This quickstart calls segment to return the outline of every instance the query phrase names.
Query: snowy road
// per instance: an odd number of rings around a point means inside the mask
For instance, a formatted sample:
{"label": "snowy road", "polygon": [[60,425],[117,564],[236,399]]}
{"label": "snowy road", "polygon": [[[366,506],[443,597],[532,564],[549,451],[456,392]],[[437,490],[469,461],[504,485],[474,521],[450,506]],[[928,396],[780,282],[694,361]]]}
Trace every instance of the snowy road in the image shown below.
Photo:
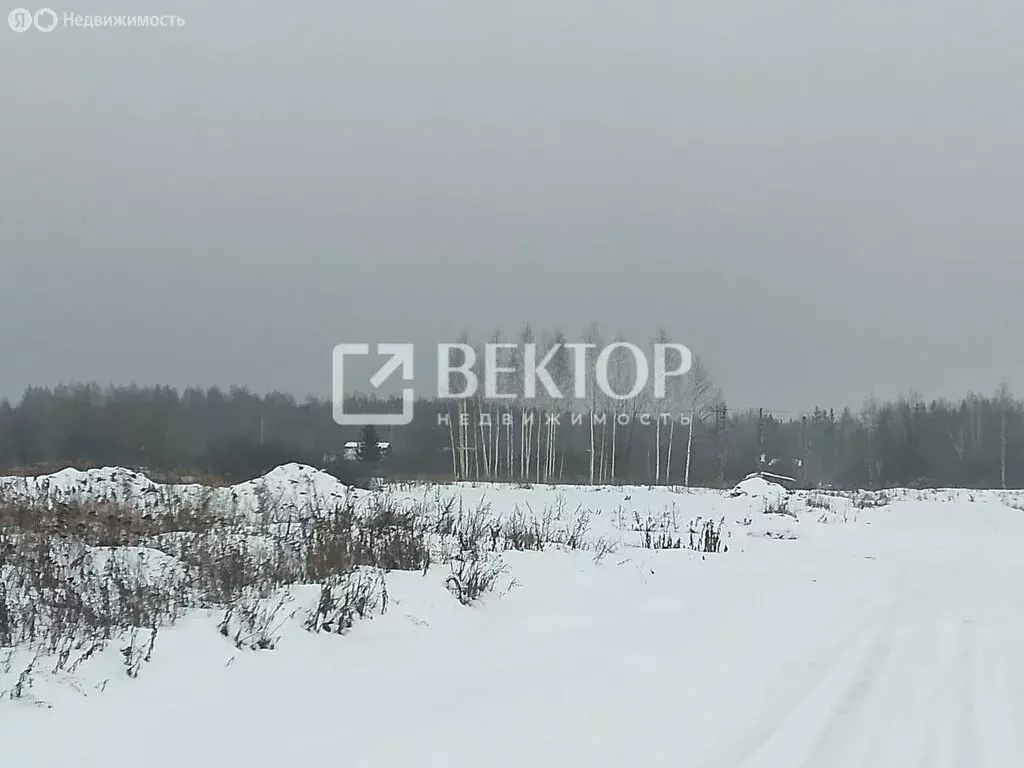
{"label": "snowy road", "polygon": [[740,724],[720,747],[703,750],[696,764],[710,766],[962,766],[966,768],[1024,765],[1017,734],[1024,725],[1022,674],[1022,612],[1015,594],[1020,581],[976,564],[971,572],[933,562],[930,567],[897,571],[882,585],[884,600],[875,603],[863,592],[858,601],[844,601],[850,619],[830,634],[812,633],[792,640],[801,649],[797,661],[776,665],[770,678],[748,687],[730,718]]}
{"label": "snowy road", "polygon": [[274,653],[246,654],[225,665],[229,652],[206,622],[187,622],[168,635],[161,655],[138,681],[112,686],[105,694],[69,698],[50,712],[6,705],[0,712],[0,745],[7,764],[24,768],[69,764],[169,768],[185,765],[284,768],[313,765],[466,767],[473,766],[684,766],[695,768],[1020,768],[1024,756],[1024,513],[991,505],[924,505],[855,525],[817,526],[798,542],[748,541],[729,555],[704,561],[682,552],[619,552],[596,566],[587,554],[532,553],[509,557],[518,584],[507,595],[472,610],[458,607],[433,580],[405,574],[394,582],[392,611],[342,639],[294,633]]}

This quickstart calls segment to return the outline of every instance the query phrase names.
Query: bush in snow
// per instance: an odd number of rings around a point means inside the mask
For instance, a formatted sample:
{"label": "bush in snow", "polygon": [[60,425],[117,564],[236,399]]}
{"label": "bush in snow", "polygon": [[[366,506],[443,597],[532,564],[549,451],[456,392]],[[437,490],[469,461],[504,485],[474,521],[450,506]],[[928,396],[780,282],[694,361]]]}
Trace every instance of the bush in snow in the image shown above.
{"label": "bush in snow", "polygon": [[37,653],[29,655],[26,661],[19,658],[27,655],[18,653],[13,649],[8,649],[3,659],[0,659],[0,700],[20,700],[28,697],[33,684],[33,674],[41,656]]}
{"label": "bush in snow", "polygon": [[508,549],[519,551],[541,551],[544,547],[543,535],[537,522],[529,519],[516,507],[513,513],[509,515],[497,526],[492,536],[493,542],[492,549],[497,549],[500,541]]}
{"label": "bush in snow", "polygon": [[279,639],[279,633],[285,621],[294,615],[294,610],[288,612],[292,602],[291,596],[283,592],[269,597],[262,594],[261,590],[252,588],[229,605],[217,627],[223,636],[230,638],[236,647],[241,650],[274,650]]}
{"label": "bush in snow", "polygon": [[884,492],[866,492],[859,494],[855,500],[855,506],[859,509],[869,509],[880,508],[888,505],[890,501],[887,494]]}
{"label": "bush in snow", "polygon": [[724,517],[717,520],[698,517],[691,522],[689,529],[689,549],[703,553],[716,553],[728,551],[728,547],[723,540],[723,534],[725,526],[725,521]]}
{"label": "bush in snow", "polygon": [[795,518],[797,517],[795,511],[791,510],[787,499],[781,499],[772,501],[765,499],[764,513],[769,514],[789,516]]}
{"label": "bush in snow", "polygon": [[135,626],[128,631],[126,639],[127,643],[120,651],[127,676],[131,678],[137,678],[143,663],[147,663],[151,660],[158,632],[155,626],[149,629],[141,629]]}
{"label": "bush in snow", "polygon": [[374,569],[359,569],[348,573],[334,575],[321,584],[319,596],[316,606],[309,610],[304,625],[308,631],[343,634],[353,627],[356,618],[366,618],[377,612],[383,614],[387,608],[387,591],[382,572]]}
{"label": "bush in snow", "polygon": [[452,559],[443,552],[492,551],[542,551],[548,546],[558,546],[574,550],[585,549],[589,544],[591,513],[580,506],[568,511],[563,498],[558,498],[556,502],[537,513],[527,503],[525,512],[517,506],[512,513],[501,516],[495,515],[489,503],[481,501],[471,508],[465,508],[461,500],[454,496],[444,499],[436,499],[436,512],[428,513],[426,503],[421,508],[420,518],[428,521],[426,528],[440,548],[442,560]]}
{"label": "bush in snow", "polygon": [[469,605],[493,589],[500,577],[504,574],[506,569],[503,561],[498,557],[484,553],[467,551],[450,563],[451,574],[446,578],[445,584],[449,591],[464,605]]}
{"label": "bush in snow", "polygon": [[805,501],[806,506],[810,508],[823,510],[827,512],[832,509],[832,505],[828,497],[818,494],[809,494]]}
{"label": "bush in snow", "polygon": [[480,550],[497,546],[497,535],[493,529],[491,507],[483,500],[471,509],[466,509],[461,500],[457,501],[454,497],[441,502],[429,525],[430,532],[440,539],[453,541],[459,551]]}
{"label": "bush in snow", "polygon": [[524,514],[517,506],[513,513],[492,527],[492,551],[514,550],[519,551],[543,551],[546,546],[558,546],[573,550],[586,549],[592,514],[578,505],[572,513],[567,513],[564,501],[560,496],[554,506],[547,507],[538,515],[527,505],[529,515]]}
{"label": "bush in snow", "polygon": [[616,552],[618,548],[616,542],[606,537],[601,537],[593,542],[591,548],[594,553],[594,560],[595,564],[601,563],[605,557]]}
{"label": "bush in snow", "polygon": [[32,647],[66,661],[77,651],[97,642],[106,643],[123,631],[138,627],[152,627],[175,620],[188,600],[182,576],[174,561],[153,550],[89,548],[74,539],[26,533],[0,535],[0,634],[6,645]]}
{"label": "bush in snow", "polygon": [[639,512],[634,512],[634,521],[633,530],[640,534],[640,545],[646,549],[680,549],[683,545],[675,510],[674,508],[656,517],[651,512],[643,519]]}
{"label": "bush in snow", "polygon": [[419,508],[399,509],[395,501],[387,496],[377,496],[368,513],[363,514],[355,527],[356,537],[355,543],[357,565],[367,565],[384,570],[427,570],[431,559],[426,534],[423,512]]}
{"label": "bush in snow", "polygon": [[[39,661],[22,665],[30,674],[73,671],[84,661],[109,645],[120,650],[127,675],[136,676],[152,653],[158,629],[173,623],[187,610],[197,607],[224,611],[218,629],[241,649],[273,649],[281,623],[291,614],[283,588],[293,584],[323,584],[321,628],[343,631],[381,604],[383,577],[378,569],[426,569],[431,557],[419,512],[399,512],[383,498],[358,510],[349,498],[299,520],[280,510],[265,509],[256,517],[219,518],[178,508],[165,514],[154,510],[144,513],[111,505],[86,507],[0,505],[0,646],[28,651]],[[372,579],[360,569],[372,567]]]}

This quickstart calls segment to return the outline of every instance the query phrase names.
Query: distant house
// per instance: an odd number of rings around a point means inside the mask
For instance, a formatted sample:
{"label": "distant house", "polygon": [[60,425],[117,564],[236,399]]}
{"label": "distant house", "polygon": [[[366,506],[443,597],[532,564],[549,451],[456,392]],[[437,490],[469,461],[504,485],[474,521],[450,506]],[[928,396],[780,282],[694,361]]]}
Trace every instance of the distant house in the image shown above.
{"label": "distant house", "polygon": [[[358,460],[359,441],[349,441],[344,444],[343,449],[343,457],[345,460],[352,461]],[[391,443],[387,441],[380,441],[376,444],[382,458],[387,456],[390,449]]]}

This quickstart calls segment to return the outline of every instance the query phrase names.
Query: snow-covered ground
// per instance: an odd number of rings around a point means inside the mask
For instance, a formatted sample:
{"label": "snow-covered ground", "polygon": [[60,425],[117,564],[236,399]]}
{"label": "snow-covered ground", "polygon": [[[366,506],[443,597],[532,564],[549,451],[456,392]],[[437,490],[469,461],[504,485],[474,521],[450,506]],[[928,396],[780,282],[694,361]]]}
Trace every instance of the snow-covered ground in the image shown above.
{"label": "snow-covered ground", "polygon": [[[1,764],[29,768],[74,764],[132,768],[239,765],[251,768],[326,765],[379,766],[588,766],[684,766],[697,768],[1020,767],[1024,759],[1024,496],[992,491],[899,491],[864,495],[787,494],[755,477],[729,493],[651,488],[512,487],[486,484],[389,489],[397,501],[484,511],[494,521],[521,515],[556,530],[574,528],[585,515],[587,550],[504,551],[505,572],[494,592],[467,608],[445,588],[446,567],[387,574],[388,608],[341,636],[307,632],[297,619],[282,620],[275,651],[241,651],[218,631],[215,612],[192,611],[161,633],[150,659],[129,679],[120,647],[108,647],[63,679],[44,678],[27,698],[0,702]],[[208,499],[205,489],[169,490],[123,471],[101,470],[36,480],[0,480],[0,491],[38,504],[115,497],[121,504],[185,493]],[[348,490],[310,469],[290,465],[260,481],[215,492],[216,504],[232,514],[257,515],[270,497],[300,513],[314,499],[344,497]],[[642,547],[651,531],[686,540],[695,520],[722,520],[727,551],[716,554]],[[287,596],[295,608],[315,602],[311,587],[297,586]]]}

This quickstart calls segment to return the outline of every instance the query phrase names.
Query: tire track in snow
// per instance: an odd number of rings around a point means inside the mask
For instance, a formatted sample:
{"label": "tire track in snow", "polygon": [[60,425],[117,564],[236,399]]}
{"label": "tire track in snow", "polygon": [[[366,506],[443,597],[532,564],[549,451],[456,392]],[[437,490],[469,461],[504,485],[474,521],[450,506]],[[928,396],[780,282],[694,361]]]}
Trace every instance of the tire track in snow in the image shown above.
{"label": "tire track in snow", "polygon": [[861,763],[850,759],[852,751],[870,749],[873,740],[880,738],[878,732],[863,726],[869,711],[869,705],[880,703],[875,693],[888,678],[882,671],[896,672],[898,668],[894,667],[893,662],[896,657],[898,627],[894,617],[890,617],[884,629],[874,640],[868,653],[858,664],[851,675],[842,686],[838,701],[826,710],[829,714],[828,720],[812,741],[809,754],[802,764],[807,768],[820,768],[824,766],[857,765]]}
{"label": "tire track in snow", "polygon": [[934,620],[924,620],[913,626],[908,634],[907,650],[904,661],[908,668],[906,698],[892,700],[890,710],[882,715],[887,721],[889,739],[881,752],[873,754],[867,765],[879,765],[934,766],[934,746],[937,729],[937,702],[941,693],[941,681],[938,675],[939,653]]}
{"label": "tire track in snow", "polygon": [[850,688],[846,699],[858,702],[844,712],[837,708],[832,719],[819,734],[816,744],[818,750],[806,760],[805,766],[908,766],[915,766],[922,755],[927,752],[928,728],[934,708],[934,639],[929,625],[917,622],[907,623],[901,621],[892,628],[890,652],[878,670],[861,669],[865,675],[876,678],[867,684],[863,696],[859,696]]}
{"label": "tire track in snow", "polygon": [[[1012,603],[1014,610],[1010,613],[1014,623],[1008,632],[1002,635],[1001,650],[1001,657],[1003,664],[999,672],[1002,685],[1007,698],[1008,714],[1012,731],[1016,734],[1024,734],[1024,652],[1024,599],[1018,598]],[[1022,756],[1021,749],[1024,745],[1024,736],[1017,736],[1017,756]]]}
{"label": "tire track in snow", "polygon": [[[813,677],[804,673],[797,693],[792,686],[773,696],[769,687],[763,700],[771,703],[771,710],[761,705],[762,714],[740,739],[735,740],[733,749],[702,765],[729,768],[771,768],[799,766],[810,768],[888,765],[888,748],[907,746],[904,732],[892,728],[913,704],[925,695],[919,692],[928,684],[928,677],[921,669],[920,643],[927,647],[928,632],[917,632],[913,618],[927,602],[928,583],[909,579],[902,573],[886,585],[886,593],[896,597],[885,605],[874,603],[866,619],[854,624],[826,658],[819,656]],[[868,755],[881,755],[883,760],[867,760]]]}
{"label": "tire track in snow", "polygon": [[752,693],[758,702],[758,711],[739,713],[749,717],[750,725],[744,726],[737,735],[728,727],[717,743],[718,748],[694,762],[704,768],[732,768],[754,764],[763,750],[787,724],[801,704],[816,695],[845,664],[845,660],[871,654],[878,644],[880,635],[889,621],[883,620],[879,629],[878,615],[880,607],[884,615],[891,613],[894,607],[866,599],[858,605],[857,618],[845,626],[837,641],[830,644],[826,652],[810,657],[799,655],[784,665],[773,677],[764,690]]}
{"label": "tire track in snow", "polygon": [[957,768],[981,768],[979,761],[979,744],[977,722],[976,698],[977,666],[977,639],[974,624],[962,619],[958,629],[959,642],[958,662],[956,668],[956,699],[959,705],[957,736],[953,766]]}
{"label": "tire track in snow", "polygon": [[921,750],[917,764],[918,768],[936,768],[937,747],[943,727],[942,716],[944,704],[949,698],[947,691],[949,678],[948,670],[949,664],[943,658],[948,645],[940,622],[932,621],[929,626],[932,652],[930,663],[925,669],[929,676],[929,682],[925,690],[928,697],[918,716],[924,718],[924,736]]}
{"label": "tire track in snow", "polygon": [[1022,765],[1019,740],[1015,726],[1015,707],[1010,694],[1009,681],[1012,670],[1007,658],[1006,647],[1008,635],[1008,628],[999,627],[995,633],[986,627],[977,629],[973,669],[974,675],[974,710],[976,717],[975,723],[980,736],[978,743],[981,759],[973,764],[990,768]]}

